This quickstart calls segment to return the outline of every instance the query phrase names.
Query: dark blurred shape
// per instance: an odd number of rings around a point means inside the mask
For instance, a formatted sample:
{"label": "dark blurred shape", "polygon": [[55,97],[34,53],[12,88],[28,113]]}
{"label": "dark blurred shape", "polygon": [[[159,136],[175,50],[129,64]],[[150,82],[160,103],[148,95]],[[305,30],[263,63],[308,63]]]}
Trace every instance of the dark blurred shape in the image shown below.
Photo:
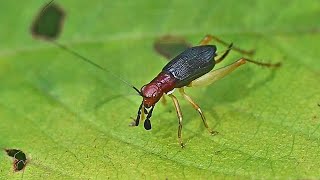
{"label": "dark blurred shape", "polygon": [[27,163],[27,159],[25,153],[24,154],[21,150],[15,149],[5,149],[6,152],[8,156],[13,157],[13,167],[15,172],[20,171],[24,169]]}
{"label": "dark blurred shape", "polygon": [[170,60],[175,57],[182,52],[188,48],[191,47],[191,44],[187,42],[184,38],[176,36],[169,35],[165,35],[155,40],[154,45],[154,47],[155,51],[169,60]]}
{"label": "dark blurred shape", "polygon": [[51,1],[51,2],[45,5],[38,14],[35,19],[31,27],[31,32],[34,38],[41,38],[47,40],[53,40],[57,39],[60,34],[61,31],[63,26],[65,15],[63,9]]}

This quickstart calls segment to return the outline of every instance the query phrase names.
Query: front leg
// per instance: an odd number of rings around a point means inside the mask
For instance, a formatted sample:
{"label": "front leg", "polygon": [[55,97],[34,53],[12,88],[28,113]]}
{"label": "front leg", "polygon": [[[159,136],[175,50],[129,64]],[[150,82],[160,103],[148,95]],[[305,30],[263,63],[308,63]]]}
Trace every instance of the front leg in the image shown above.
{"label": "front leg", "polygon": [[208,131],[211,135],[215,135],[219,133],[216,131],[214,131],[208,126],[205,116],[199,106],[193,101],[191,97],[187,95],[184,91],[184,88],[180,88],[179,90],[181,94],[193,107],[200,115],[202,119],[204,125]]}
{"label": "front leg", "polygon": [[144,122],[144,127],[146,130],[150,130],[151,128],[151,123],[150,119],[152,115],[153,110],[155,106],[152,106],[151,109],[147,114],[146,120]]}
{"label": "front leg", "polygon": [[[134,119],[132,123],[131,122],[130,126],[138,126],[141,119],[142,119],[143,119],[144,113],[145,112],[141,109],[144,109],[143,105],[143,101],[140,105],[138,110],[136,119],[132,118]],[[142,118],[141,117],[142,115]]]}

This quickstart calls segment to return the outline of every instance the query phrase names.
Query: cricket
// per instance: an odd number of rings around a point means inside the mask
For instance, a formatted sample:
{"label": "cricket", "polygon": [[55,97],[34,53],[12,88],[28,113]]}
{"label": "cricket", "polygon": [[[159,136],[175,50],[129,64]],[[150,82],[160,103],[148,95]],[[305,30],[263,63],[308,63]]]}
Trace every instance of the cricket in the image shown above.
{"label": "cricket", "polygon": [[211,40],[215,40],[227,46],[227,43],[212,35],[207,35],[201,40],[200,45],[188,48],[165,65],[160,73],[149,83],[143,86],[140,91],[137,91],[143,100],[139,108],[135,122],[135,126],[137,126],[145,113],[147,115],[144,121],[144,126],[146,130],[151,130],[151,123],[150,119],[155,106],[160,99],[166,95],[170,97],[172,100],[176,110],[178,119],[178,138],[180,146],[185,147],[182,138],[182,125],[183,117],[178,99],[176,97],[173,93],[177,88],[185,100],[189,102],[200,115],[204,125],[210,134],[214,135],[219,132],[213,130],[209,127],[204,114],[199,106],[190,96],[185,93],[184,88],[187,87],[194,87],[207,86],[229,74],[237,68],[247,62],[258,65],[268,67],[279,67],[280,63],[273,64],[269,63],[263,63],[245,58],[241,58],[231,64],[217,70],[213,70],[214,66],[224,60],[231,50],[237,51],[243,54],[251,54],[252,52],[243,50],[234,46],[231,42],[227,49],[220,55],[218,55],[216,45],[210,45]]}
{"label": "cricket", "polygon": [[[97,68],[110,74],[130,87],[134,89],[142,99],[142,100],[135,118],[131,125],[134,126],[138,126],[142,120],[146,130],[151,130],[151,118],[155,107],[161,98],[165,98],[167,96],[172,99],[177,115],[178,121],[178,141],[182,149],[185,145],[182,138],[183,116],[177,97],[173,94],[176,89],[188,103],[189,102],[192,106],[199,114],[205,127],[211,135],[216,135],[218,132],[211,129],[208,124],[204,114],[198,104],[188,95],[184,92],[186,87],[200,87],[209,85],[226,76],[241,66],[247,63],[253,64],[269,68],[281,66],[281,63],[264,63],[243,57],[226,66],[218,69],[214,69],[215,65],[222,62],[228,55],[230,51],[235,51],[244,55],[252,55],[253,51],[247,51],[237,47],[233,46],[233,43],[228,43],[213,35],[207,35],[202,39],[198,45],[186,49],[167,63],[162,69],[159,74],[148,83],[143,86],[139,89],[110,70],[101,66],[90,59],[84,56],[64,45],[59,43],[53,39],[48,39],[45,35],[34,33],[34,37],[45,39],[61,49],[75,56],[79,59],[96,67]],[[227,48],[223,52],[218,52],[217,46],[211,43],[213,40],[221,44]],[[45,14],[45,9],[41,11]],[[44,8],[47,8],[52,2]]]}

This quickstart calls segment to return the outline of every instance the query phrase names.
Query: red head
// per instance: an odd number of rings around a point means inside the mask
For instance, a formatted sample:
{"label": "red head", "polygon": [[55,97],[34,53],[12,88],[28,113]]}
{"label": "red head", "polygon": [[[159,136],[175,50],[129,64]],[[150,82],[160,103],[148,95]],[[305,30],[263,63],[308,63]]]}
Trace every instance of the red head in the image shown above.
{"label": "red head", "polygon": [[153,79],[149,84],[145,85],[141,88],[141,92],[140,94],[143,98],[143,103],[144,107],[148,108],[154,106],[160,99],[163,95],[163,94],[168,92],[174,89],[176,80],[173,76],[168,73],[162,72],[158,74],[158,76]]}
{"label": "red head", "polygon": [[155,105],[160,99],[162,97],[163,93],[163,92],[156,84],[150,83],[151,84],[144,85],[141,89],[141,94],[143,98],[143,103],[144,107],[148,108]]}
{"label": "red head", "polygon": [[[137,117],[134,122],[134,125],[137,126],[139,125],[140,117],[141,113],[143,112],[148,115],[147,116],[144,122],[144,126],[146,130],[150,130],[151,129],[151,125],[150,118],[152,116],[152,112],[154,108],[156,103],[159,101],[163,94],[163,92],[160,87],[159,87],[154,83],[152,82],[148,84],[143,86],[140,91],[136,88],[134,86],[134,88],[143,98],[143,100],[139,108],[137,115]],[[150,108],[151,106],[151,108],[148,113],[146,108]]]}
{"label": "red head", "polygon": [[[136,88],[132,86],[143,98],[143,100],[139,108],[135,122],[135,126],[138,126],[140,118],[142,111],[146,114],[147,114],[147,116],[144,122],[144,126],[147,130],[151,129],[151,125],[150,118],[152,116],[152,112],[155,105],[160,99],[163,95],[164,93],[168,93],[170,91],[174,89],[176,80],[174,77],[167,73],[161,72],[160,74],[149,83],[143,86],[140,91]],[[148,113],[145,108],[151,108]]]}

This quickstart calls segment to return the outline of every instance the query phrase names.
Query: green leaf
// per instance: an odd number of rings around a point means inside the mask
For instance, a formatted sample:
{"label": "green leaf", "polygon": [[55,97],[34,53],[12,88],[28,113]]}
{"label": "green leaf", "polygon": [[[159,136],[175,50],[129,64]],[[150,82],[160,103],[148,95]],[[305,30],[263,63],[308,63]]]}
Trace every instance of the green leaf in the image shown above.
{"label": "green leaf", "polygon": [[[179,0],[149,1],[144,0],[128,1],[56,1],[66,12],[66,19],[60,42],[93,60],[97,63],[139,87],[148,82],[157,75],[167,61],[153,50],[152,46],[155,39],[168,34],[183,36],[193,44],[197,44],[205,34],[213,34],[242,48],[253,48],[257,50],[254,59],[265,62],[282,62],[283,66],[278,69],[261,68],[251,64],[247,64],[219,82],[204,88],[189,88],[185,91],[201,106],[208,120],[209,125],[221,134],[211,137],[204,127],[196,111],[178,95],[184,116],[183,137],[187,148],[181,149],[177,142],[177,117],[170,100],[166,106],[158,103],[153,114],[152,121],[153,129],[147,132],[141,126],[134,128],[128,126],[136,113],[141,100],[132,89],[111,75],[104,73],[49,43],[32,39],[29,29],[35,16],[46,2],[38,0],[21,1],[15,0],[1,2],[0,21],[0,125],[0,147],[22,150],[27,156],[28,164],[22,173],[12,172],[13,161],[4,151],[0,158],[0,178],[53,179],[103,179],[107,178],[134,179],[229,178],[286,178],[294,179],[319,178],[320,155],[320,106],[319,80],[320,72],[320,50],[319,19],[320,5],[318,1],[283,0],[257,1],[252,0],[242,1],[229,0],[221,1],[203,1]],[[233,52],[222,65],[229,64],[242,56]],[[217,44],[220,52],[226,48]]]}

